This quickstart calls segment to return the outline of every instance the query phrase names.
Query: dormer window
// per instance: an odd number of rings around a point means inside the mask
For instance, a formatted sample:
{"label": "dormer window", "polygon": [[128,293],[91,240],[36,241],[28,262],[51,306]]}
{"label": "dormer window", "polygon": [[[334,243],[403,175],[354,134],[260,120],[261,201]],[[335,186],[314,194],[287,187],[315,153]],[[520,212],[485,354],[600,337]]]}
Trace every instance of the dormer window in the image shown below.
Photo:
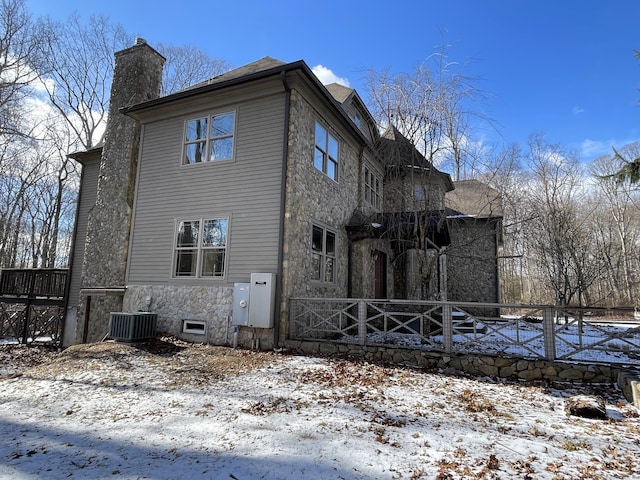
{"label": "dormer window", "polygon": [[361,128],[362,121],[360,115],[356,112],[354,115],[353,120],[355,124],[358,128]]}

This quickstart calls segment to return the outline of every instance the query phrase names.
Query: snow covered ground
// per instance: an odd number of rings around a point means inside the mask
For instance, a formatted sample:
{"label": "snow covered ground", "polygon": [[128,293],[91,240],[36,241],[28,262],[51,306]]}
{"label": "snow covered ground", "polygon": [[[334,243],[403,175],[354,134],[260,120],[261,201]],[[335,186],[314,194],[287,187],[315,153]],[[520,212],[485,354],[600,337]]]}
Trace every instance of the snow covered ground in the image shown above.
{"label": "snow covered ground", "polygon": [[[591,479],[640,478],[640,418],[637,410],[609,385],[590,387],[499,382],[488,378],[470,378],[450,372],[430,372],[336,359],[310,358],[188,344],[167,339],[145,349],[108,342],[71,348],[61,353],[45,353],[39,361],[27,347],[0,346],[0,478],[151,479],[452,479],[465,478],[510,479]],[[606,399],[608,420],[594,420],[566,415],[565,398],[578,393],[594,394]]]}

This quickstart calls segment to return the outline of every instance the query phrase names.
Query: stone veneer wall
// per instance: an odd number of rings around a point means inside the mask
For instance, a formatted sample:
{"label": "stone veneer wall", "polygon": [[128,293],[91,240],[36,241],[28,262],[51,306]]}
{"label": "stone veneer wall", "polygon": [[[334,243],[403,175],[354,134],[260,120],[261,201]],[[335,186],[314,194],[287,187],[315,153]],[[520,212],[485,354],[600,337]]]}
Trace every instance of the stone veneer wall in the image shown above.
{"label": "stone veneer wall", "polygon": [[390,260],[393,253],[389,246],[389,242],[385,240],[375,239],[364,239],[354,242],[351,247],[352,252],[351,279],[352,277],[351,293],[351,297],[356,298],[374,298],[375,290],[375,261],[372,254],[373,250],[379,250],[387,254],[387,298],[395,298],[392,270],[394,267]]}
{"label": "stone veneer wall", "polygon": [[[128,312],[149,311],[158,315],[157,332],[166,333],[191,341],[222,345],[231,343],[232,328],[228,320],[232,312],[233,288],[224,286],[153,285],[155,286],[129,286],[124,298],[123,310]],[[206,321],[206,335],[190,334],[182,334],[182,324],[184,319]],[[151,301],[150,306],[145,302],[148,297]]]}
{"label": "stone veneer wall", "polygon": [[321,355],[344,355],[369,361],[376,361],[422,368],[452,369],[479,376],[486,376],[528,381],[537,380],[571,382],[611,383],[617,380],[619,369],[607,365],[587,364],[578,364],[532,360],[474,355],[447,355],[440,352],[429,352],[390,346],[363,346],[339,343],[299,341],[290,340],[285,343],[287,348],[299,353]]}
{"label": "stone veneer wall", "polygon": [[[137,38],[135,46],[115,53],[115,64],[108,116],[98,182],[96,203],[89,213],[82,274],[81,289],[115,288],[124,286],[127,261],[130,228],[140,134],[140,127],[136,121],[120,113],[120,108],[156,98],[160,92],[163,66],[165,59],[143,40]],[[100,340],[108,331],[109,312],[122,310],[122,296],[92,296],[87,341]],[[82,341],[87,296],[82,296],[78,310],[76,341]]]}
{"label": "stone veneer wall", "polygon": [[[283,245],[283,269],[279,339],[283,341],[288,335],[288,297],[346,297],[348,290],[348,240],[344,227],[358,203],[359,152],[353,145],[353,140],[345,138],[339,129],[333,129],[337,124],[314,109],[299,91],[293,90],[291,94],[288,148],[288,162],[286,176],[286,197]],[[332,228],[336,233],[337,250],[336,283],[332,285],[315,283],[311,280],[312,270],[310,244],[312,220]],[[314,152],[314,133],[316,120],[322,121],[338,139],[340,144],[339,170],[337,183],[315,169],[313,162]]]}
{"label": "stone veneer wall", "polygon": [[447,259],[447,300],[454,301],[499,303],[499,284],[497,264],[496,225],[497,219],[454,220],[449,223],[452,244],[446,249]]}
{"label": "stone veneer wall", "polygon": [[[397,171],[386,175],[383,192],[385,212],[393,212],[408,211],[413,212],[425,209],[430,210],[440,210],[444,208],[445,200],[445,187],[441,178],[434,176],[426,176],[404,171],[400,172]],[[414,190],[416,186],[421,187],[424,191],[426,198],[420,199],[416,197]]]}

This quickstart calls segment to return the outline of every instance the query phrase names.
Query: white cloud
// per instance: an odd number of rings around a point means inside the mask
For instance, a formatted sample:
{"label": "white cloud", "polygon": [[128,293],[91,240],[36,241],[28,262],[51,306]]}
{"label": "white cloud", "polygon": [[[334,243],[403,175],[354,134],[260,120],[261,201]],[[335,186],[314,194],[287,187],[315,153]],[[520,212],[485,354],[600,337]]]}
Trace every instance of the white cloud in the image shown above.
{"label": "white cloud", "polygon": [[575,115],[579,115],[585,112],[584,108],[579,106],[574,106],[572,109],[572,114]]}
{"label": "white cloud", "polygon": [[338,83],[347,87],[350,87],[350,81],[346,78],[337,76],[333,71],[326,67],[322,65],[317,65],[311,69],[315,75],[316,75],[323,85],[334,83]]}
{"label": "white cloud", "polygon": [[582,159],[583,158],[593,158],[599,156],[603,154],[607,151],[611,151],[611,144],[607,142],[590,140],[591,139],[585,139],[582,143],[580,149]]}

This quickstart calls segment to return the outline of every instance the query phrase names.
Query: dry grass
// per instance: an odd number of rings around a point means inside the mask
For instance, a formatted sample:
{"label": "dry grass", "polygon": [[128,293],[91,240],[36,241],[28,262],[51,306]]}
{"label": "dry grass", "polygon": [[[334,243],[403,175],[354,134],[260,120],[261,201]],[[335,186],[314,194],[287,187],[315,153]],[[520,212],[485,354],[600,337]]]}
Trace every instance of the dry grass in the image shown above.
{"label": "dry grass", "polygon": [[[102,384],[116,384],[123,381],[123,377],[113,378],[113,365],[118,367],[116,371],[129,377],[143,378],[146,365],[150,363],[156,367],[155,375],[165,386],[178,388],[185,385],[201,385],[221,380],[226,377],[261,368],[279,361],[280,357],[272,353],[259,352],[200,344],[191,344],[172,337],[161,337],[144,344],[132,345],[110,342],[75,345],[59,353],[54,350],[38,347],[29,347],[22,345],[0,346],[0,364],[5,371],[12,376],[25,375],[39,379],[70,377],[84,371],[105,375]],[[135,370],[140,370],[140,376]]]}

